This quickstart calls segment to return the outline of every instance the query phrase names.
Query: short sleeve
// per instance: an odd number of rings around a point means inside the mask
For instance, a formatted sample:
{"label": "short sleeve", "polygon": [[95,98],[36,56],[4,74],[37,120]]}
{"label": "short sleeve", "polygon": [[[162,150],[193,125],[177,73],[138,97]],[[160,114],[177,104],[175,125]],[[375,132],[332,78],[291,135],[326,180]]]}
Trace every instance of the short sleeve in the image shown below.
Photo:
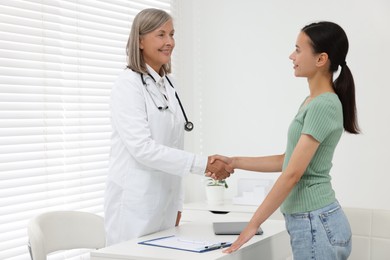
{"label": "short sleeve", "polygon": [[339,122],[338,107],[332,100],[321,98],[314,100],[308,104],[308,108],[306,114],[302,131],[302,133],[310,135],[314,138],[321,143],[325,140],[326,137],[339,128]]}

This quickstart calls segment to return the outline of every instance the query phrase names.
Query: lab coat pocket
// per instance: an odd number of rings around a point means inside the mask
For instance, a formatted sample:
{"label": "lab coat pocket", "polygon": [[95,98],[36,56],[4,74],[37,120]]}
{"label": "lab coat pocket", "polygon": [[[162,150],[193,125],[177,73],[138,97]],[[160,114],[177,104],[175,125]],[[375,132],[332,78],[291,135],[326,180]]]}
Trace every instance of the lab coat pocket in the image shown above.
{"label": "lab coat pocket", "polygon": [[319,215],[321,221],[329,240],[330,244],[334,246],[348,246],[352,236],[352,234],[348,220],[340,206],[337,207],[328,211],[324,212]]}

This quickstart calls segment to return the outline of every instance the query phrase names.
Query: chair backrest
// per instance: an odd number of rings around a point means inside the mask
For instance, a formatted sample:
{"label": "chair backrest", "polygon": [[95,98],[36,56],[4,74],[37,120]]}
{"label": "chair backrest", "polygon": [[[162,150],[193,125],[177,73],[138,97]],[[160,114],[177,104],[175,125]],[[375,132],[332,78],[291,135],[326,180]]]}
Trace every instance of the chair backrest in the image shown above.
{"label": "chair backrest", "polygon": [[55,211],[41,214],[32,219],[28,226],[28,230],[30,253],[33,260],[46,260],[47,254],[60,250],[65,250],[81,248],[99,249],[105,246],[105,237],[104,222],[102,217],[91,213],[74,211]]}

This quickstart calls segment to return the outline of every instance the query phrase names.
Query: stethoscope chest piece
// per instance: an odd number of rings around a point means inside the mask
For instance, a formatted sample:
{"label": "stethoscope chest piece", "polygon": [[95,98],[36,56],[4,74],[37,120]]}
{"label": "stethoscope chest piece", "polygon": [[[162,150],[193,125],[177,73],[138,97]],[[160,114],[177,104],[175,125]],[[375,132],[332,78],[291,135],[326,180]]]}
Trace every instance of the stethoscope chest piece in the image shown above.
{"label": "stethoscope chest piece", "polygon": [[185,123],[184,129],[189,132],[193,130],[194,126],[192,122],[188,121]]}

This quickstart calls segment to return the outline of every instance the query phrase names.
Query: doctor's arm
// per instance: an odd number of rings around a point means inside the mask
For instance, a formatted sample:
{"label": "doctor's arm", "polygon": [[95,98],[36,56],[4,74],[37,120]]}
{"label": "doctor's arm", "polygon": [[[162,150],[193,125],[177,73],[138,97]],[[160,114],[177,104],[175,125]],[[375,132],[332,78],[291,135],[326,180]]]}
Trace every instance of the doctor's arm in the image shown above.
{"label": "doctor's arm", "polygon": [[144,87],[138,77],[133,78],[130,77],[121,79],[116,82],[111,94],[111,118],[112,124],[118,134],[119,138],[124,145],[126,149],[139,163],[151,168],[174,175],[183,176],[190,172],[202,175],[207,171],[217,172],[224,177],[228,175],[232,172],[224,163],[209,165],[207,157],[198,155],[176,148],[171,147],[161,144],[153,139],[152,131],[151,127],[155,127],[161,130],[161,125],[159,122],[151,121],[148,115],[147,109],[155,109],[154,105],[148,108],[144,94]]}

